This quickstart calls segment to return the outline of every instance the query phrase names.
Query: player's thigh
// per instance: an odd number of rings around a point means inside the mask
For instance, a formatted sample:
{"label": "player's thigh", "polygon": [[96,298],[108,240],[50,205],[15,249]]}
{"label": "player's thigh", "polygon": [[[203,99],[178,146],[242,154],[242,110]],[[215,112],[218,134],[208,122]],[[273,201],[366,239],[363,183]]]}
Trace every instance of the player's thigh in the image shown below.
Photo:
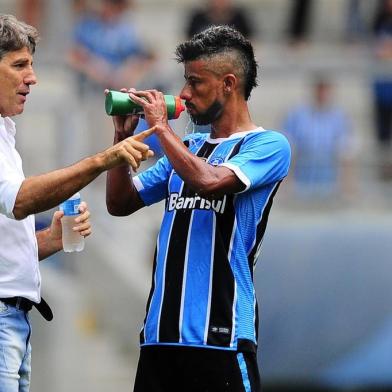
{"label": "player's thigh", "polygon": [[189,362],[189,365],[184,373],[188,375],[184,380],[183,388],[191,392],[260,392],[260,379],[257,364],[256,355],[249,353],[239,353],[230,351],[218,350],[208,350],[202,349],[195,355],[194,360]]}
{"label": "player's thigh", "polygon": [[199,348],[151,346],[142,348],[140,355],[135,383],[134,392],[171,392],[179,390],[190,392],[260,392],[260,378],[255,354],[249,353],[238,353],[233,351]]}
{"label": "player's thigh", "polygon": [[178,356],[178,352],[175,347],[155,346],[147,346],[141,348],[140,353],[134,387],[134,392],[174,392],[176,390],[176,383],[178,379],[177,375],[178,370],[176,365]]}

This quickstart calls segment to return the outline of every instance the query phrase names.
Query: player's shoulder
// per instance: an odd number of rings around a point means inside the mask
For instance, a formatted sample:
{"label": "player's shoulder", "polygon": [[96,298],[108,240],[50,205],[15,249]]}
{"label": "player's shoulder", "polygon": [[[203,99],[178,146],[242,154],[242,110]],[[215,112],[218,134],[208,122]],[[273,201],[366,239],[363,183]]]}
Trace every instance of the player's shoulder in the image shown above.
{"label": "player's shoulder", "polygon": [[245,137],[245,141],[254,142],[265,144],[275,142],[273,143],[278,143],[284,145],[290,145],[286,137],[282,132],[275,130],[265,129],[260,127],[253,131],[248,133]]}

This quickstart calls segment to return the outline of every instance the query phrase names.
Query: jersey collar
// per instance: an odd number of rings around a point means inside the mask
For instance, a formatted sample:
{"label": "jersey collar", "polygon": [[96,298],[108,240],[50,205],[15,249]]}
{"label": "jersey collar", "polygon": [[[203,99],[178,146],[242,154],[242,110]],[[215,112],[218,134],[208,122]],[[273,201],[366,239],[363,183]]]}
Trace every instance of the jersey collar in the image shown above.
{"label": "jersey collar", "polygon": [[258,128],[252,130],[239,132],[234,133],[229,136],[230,137],[224,138],[211,138],[210,134],[207,139],[208,142],[214,144],[214,143],[217,144],[227,140],[233,139],[242,138],[249,134],[259,132],[263,132],[266,130],[262,127],[256,127]]}

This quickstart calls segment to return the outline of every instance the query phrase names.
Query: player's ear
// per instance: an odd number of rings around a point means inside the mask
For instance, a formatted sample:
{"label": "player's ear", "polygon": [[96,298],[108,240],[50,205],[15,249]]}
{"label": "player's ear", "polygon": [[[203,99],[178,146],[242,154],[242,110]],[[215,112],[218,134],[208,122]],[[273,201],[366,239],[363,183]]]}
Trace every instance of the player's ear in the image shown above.
{"label": "player's ear", "polygon": [[225,94],[229,94],[233,92],[235,90],[236,82],[237,84],[237,79],[235,75],[233,74],[226,74],[223,79],[223,84],[224,92]]}

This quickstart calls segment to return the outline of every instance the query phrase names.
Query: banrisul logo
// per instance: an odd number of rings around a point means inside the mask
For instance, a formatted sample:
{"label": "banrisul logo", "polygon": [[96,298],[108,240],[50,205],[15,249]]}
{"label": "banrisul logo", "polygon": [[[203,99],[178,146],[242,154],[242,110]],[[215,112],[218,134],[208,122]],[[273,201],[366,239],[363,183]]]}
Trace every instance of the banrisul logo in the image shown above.
{"label": "banrisul logo", "polygon": [[225,209],[226,201],[226,195],[219,199],[211,200],[203,198],[197,195],[187,196],[185,197],[181,196],[177,193],[171,193],[168,199],[167,206],[167,211],[180,210],[184,210],[188,209],[191,210],[195,209],[204,210],[213,210],[218,213],[223,214]]}

